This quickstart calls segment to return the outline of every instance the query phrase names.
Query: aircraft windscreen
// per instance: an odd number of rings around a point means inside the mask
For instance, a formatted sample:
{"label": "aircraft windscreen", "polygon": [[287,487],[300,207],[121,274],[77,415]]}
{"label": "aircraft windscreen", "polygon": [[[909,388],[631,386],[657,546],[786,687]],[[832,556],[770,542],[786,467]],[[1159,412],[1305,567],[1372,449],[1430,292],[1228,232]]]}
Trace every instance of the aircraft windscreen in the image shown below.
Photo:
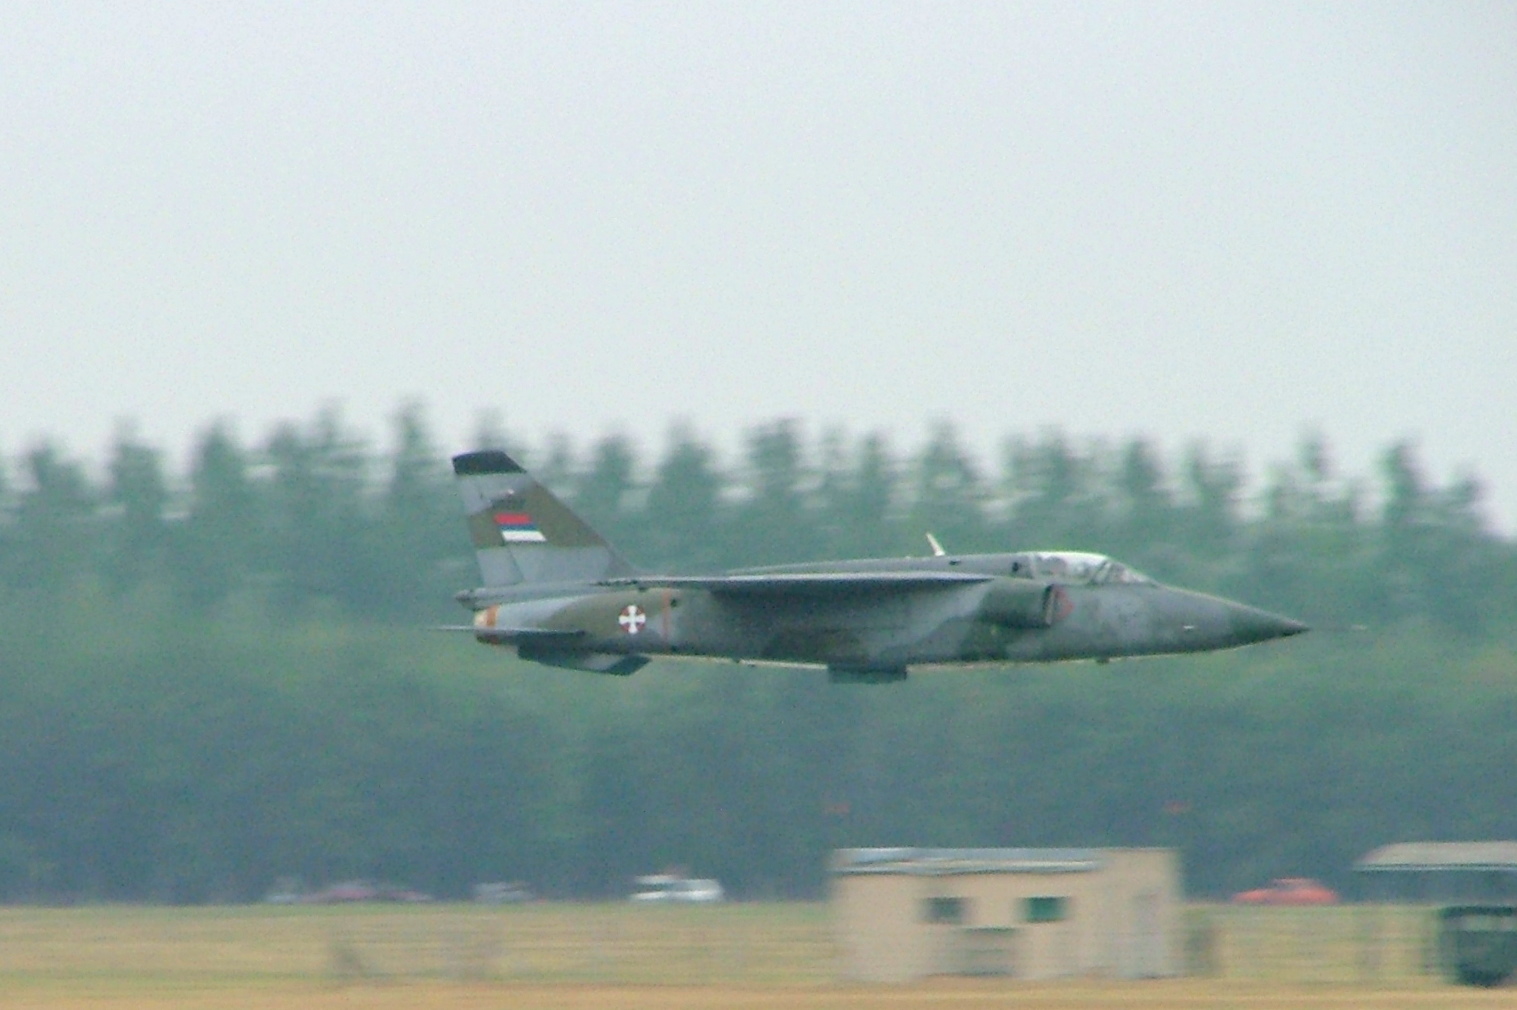
{"label": "aircraft windscreen", "polygon": [[1107,559],[1106,563],[1097,571],[1092,581],[1098,583],[1153,585],[1154,580],[1140,572],[1112,559]]}
{"label": "aircraft windscreen", "polygon": [[1103,555],[1081,552],[1042,552],[1031,556],[1036,576],[1070,584],[1152,584],[1153,580],[1134,569]]}

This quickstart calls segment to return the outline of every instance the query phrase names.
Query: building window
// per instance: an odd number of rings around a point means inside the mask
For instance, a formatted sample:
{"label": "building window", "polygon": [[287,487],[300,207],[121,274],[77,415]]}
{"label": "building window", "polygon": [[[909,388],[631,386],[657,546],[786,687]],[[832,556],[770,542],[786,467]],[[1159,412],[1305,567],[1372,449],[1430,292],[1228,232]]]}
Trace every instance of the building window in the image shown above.
{"label": "building window", "polygon": [[1066,907],[1067,899],[1063,897],[1046,896],[1025,898],[1025,921],[1029,923],[1041,923],[1063,921],[1066,917]]}
{"label": "building window", "polygon": [[923,914],[924,922],[940,924],[961,924],[966,919],[966,899],[958,897],[936,897],[927,899],[924,903]]}

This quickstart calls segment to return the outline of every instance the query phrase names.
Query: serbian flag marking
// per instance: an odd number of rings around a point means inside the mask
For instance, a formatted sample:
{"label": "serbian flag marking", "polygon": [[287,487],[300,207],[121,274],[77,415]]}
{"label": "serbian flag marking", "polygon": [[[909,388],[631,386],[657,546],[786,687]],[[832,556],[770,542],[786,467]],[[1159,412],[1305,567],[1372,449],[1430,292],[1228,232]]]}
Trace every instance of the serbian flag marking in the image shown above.
{"label": "serbian flag marking", "polygon": [[528,513],[502,511],[494,513],[493,519],[504,543],[525,542],[545,542],[546,538]]}

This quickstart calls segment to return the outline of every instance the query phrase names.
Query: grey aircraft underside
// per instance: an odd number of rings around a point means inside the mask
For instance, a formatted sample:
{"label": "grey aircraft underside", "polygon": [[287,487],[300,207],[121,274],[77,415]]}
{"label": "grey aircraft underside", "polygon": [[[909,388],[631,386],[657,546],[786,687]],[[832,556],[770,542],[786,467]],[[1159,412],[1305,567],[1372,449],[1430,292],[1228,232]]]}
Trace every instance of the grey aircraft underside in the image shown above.
{"label": "grey aircraft underside", "polygon": [[503,451],[485,450],[455,456],[453,462],[484,584],[457,597],[475,616],[464,629],[486,644],[515,647],[521,658],[559,667],[622,675],[633,673],[655,656],[825,667],[836,682],[877,683],[905,680],[908,668],[1117,658],[1226,649],[1302,633],[1303,623],[1235,602],[1160,584],[1106,556],[1081,552],[1047,551],[955,556],[936,551],[932,556],[811,563],[688,576],[643,574]]}

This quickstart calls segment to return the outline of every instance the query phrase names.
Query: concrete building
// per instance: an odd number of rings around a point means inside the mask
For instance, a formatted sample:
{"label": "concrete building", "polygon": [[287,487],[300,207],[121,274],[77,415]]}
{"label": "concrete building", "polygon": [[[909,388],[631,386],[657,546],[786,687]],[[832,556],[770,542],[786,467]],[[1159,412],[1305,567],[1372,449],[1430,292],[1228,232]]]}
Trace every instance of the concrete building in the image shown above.
{"label": "concrete building", "polygon": [[1155,977],[1179,974],[1181,934],[1181,890],[1176,853],[1167,849],[953,849],[871,848],[836,850],[831,867],[831,898],[844,978],[865,981],[906,981],[937,974],[1004,975],[1033,979],[1079,976]]}

